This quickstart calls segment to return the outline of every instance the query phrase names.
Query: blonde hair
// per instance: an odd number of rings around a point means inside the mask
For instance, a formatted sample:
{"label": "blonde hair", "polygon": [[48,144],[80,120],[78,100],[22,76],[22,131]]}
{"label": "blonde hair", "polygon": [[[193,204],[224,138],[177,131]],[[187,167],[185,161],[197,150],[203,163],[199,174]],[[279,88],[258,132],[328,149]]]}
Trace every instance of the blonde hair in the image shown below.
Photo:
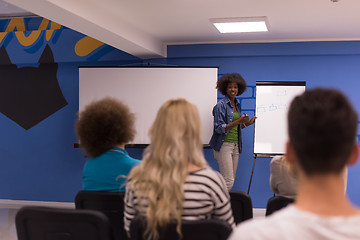
{"label": "blonde hair", "polygon": [[184,193],[183,186],[188,173],[187,168],[189,164],[193,164],[203,169],[207,165],[202,151],[201,125],[200,118],[197,107],[181,97],[165,102],[158,111],[156,118],[149,131],[151,143],[145,150],[142,163],[134,168],[129,174],[130,186],[139,201],[139,208],[140,212],[146,212],[147,225],[145,235],[150,239],[155,239],[159,238],[158,229],[176,219],[177,231],[181,237],[181,219],[184,197]]}

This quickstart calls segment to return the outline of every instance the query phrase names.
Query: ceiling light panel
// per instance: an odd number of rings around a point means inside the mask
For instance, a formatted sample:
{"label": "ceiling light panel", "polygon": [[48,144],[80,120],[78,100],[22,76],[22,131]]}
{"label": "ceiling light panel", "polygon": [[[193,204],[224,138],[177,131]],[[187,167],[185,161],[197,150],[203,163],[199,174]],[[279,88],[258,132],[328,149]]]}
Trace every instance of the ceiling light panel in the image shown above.
{"label": "ceiling light panel", "polygon": [[266,17],[245,17],[243,18],[230,18],[214,19],[210,19],[210,20],[219,31],[221,33],[234,33],[255,32],[264,32],[268,31],[268,26]]}

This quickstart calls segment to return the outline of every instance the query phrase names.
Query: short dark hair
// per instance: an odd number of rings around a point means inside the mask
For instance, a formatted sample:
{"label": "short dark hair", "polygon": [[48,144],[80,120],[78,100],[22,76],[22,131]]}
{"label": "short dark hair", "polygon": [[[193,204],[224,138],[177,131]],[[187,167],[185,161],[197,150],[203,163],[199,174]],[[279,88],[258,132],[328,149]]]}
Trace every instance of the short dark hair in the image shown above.
{"label": "short dark hair", "polygon": [[242,76],[240,74],[236,73],[230,73],[222,76],[218,79],[216,88],[224,95],[227,95],[226,92],[228,84],[233,82],[237,83],[238,87],[238,94],[236,95],[241,95],[246,90],[247,86],[246,82]]}
{"label": "short dark hair", "polygon": [[134,139],[135,133],[134,121],[135,119],[134,115],[125,104],[114,98],[107,97],[101,100],[93,102],[87,106],[83,111],[79,113],[79,118],[76,124],[76,132],[80,142],[80,146],[86,153],[89,157],[95,157],[109,150],[119,144],[127,143]]}
{"label": "short dark hair", "polygon": [[339,91],[332,89],[317,88],[313,90],[307,91],[293,100],[288,113],[288,125],[289,139],[293,147],[300,165],[306,174],[309,176],[316,174],[333,173],[340,173],[346,165],[354,146],[357,130],[358,119],[357,114],[347,98]]}

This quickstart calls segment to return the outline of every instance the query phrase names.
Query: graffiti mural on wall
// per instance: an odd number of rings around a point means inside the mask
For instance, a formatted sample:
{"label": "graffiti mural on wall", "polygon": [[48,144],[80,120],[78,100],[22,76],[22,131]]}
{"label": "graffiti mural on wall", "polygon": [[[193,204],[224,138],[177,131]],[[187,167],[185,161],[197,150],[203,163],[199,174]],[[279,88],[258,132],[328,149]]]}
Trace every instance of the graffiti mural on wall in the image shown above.
{"label": "graffiti mural on wall", "polygon": [[[33,25],[34,19],[15,18],[10,20],[0,25],[0,41],[1,45],[0,52],[0,112],[26,130],[30,129],[68,104],[60,88],[57,76],[58,64],[54,60],[54,56],[53,51],[48,43],[51,43],[53,47],[61,37],[62,31],[67,28],[51,21],[41,18],[37,19],[37,24]],[[19,67],[11,61],[11,54],[7,51],[7,47],[12,41],[17,41],[23,48],[20,52],[27,54],[34,54],[44,49],[39,59],[37,67]],[[73,51],[79,57],[94,56],[93,52],[97,49],[101,49],[97,53],[97,57],[106,53],[106,51],[100,52],[104,43],[83,35],[77,41],[73,41]]]}
{"label": "graffiti mural on wall", "polygon": [[16,65],[12,64],[4,46],[0,47],[0,112],[27,130],[34,126],[68,104],[64,97],[58,84],[57,75],[58,64],[54,62],[53,53],[47,44],[39,60],[39,67],[26,67],[18,68]]}
{"label": "graffiti mural on wall", "polygon": [[[16,18],[9,20],[6,26],[0,33],[0,43],[6,46],[8,42],[12,40],[12,37],[8,33],[14,32],[17,40],[22,46],[27,47],[28,53],[31,47],[31,53],[41,49],[42,45],[40,44],[35,44],[42,38],[42,34],[45,30],[45,41],[52,41],[52,43],[56,43],[59,38],[60,32],[55,30],[68,29],[61,25],[51,21],[47,19],[41,18],[41,22],[39,24],[36,29],[27,27],[26,22],[27,19],[21,18]],[[74,50],[77,55],[81,57],[87,56],[91,53],[105,44],[97,40],[87,36],[85,36],[76,42]]]}

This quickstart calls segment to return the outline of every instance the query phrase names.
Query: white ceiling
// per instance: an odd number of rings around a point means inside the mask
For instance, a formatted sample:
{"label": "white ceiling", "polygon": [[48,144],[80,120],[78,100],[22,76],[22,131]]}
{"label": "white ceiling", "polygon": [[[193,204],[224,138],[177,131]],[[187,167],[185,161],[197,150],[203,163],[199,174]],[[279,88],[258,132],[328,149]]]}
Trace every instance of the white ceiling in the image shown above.
{"label": "white ceiling", "polygon": [[[331,0],[100,0],[4,0],[7,2],[40,16],[44,17],[101,41],[135,56],[142,58],[166,57],[166,44],[218,43],[223,42],[266,42],[313,41],[360,40],[360,0],[339,0],[335,3]],[[264,33],[254,33],[220,34],[210,22],[210,18],[249,17],[256,17],[259,16],[267,16],[271,31]]]}

